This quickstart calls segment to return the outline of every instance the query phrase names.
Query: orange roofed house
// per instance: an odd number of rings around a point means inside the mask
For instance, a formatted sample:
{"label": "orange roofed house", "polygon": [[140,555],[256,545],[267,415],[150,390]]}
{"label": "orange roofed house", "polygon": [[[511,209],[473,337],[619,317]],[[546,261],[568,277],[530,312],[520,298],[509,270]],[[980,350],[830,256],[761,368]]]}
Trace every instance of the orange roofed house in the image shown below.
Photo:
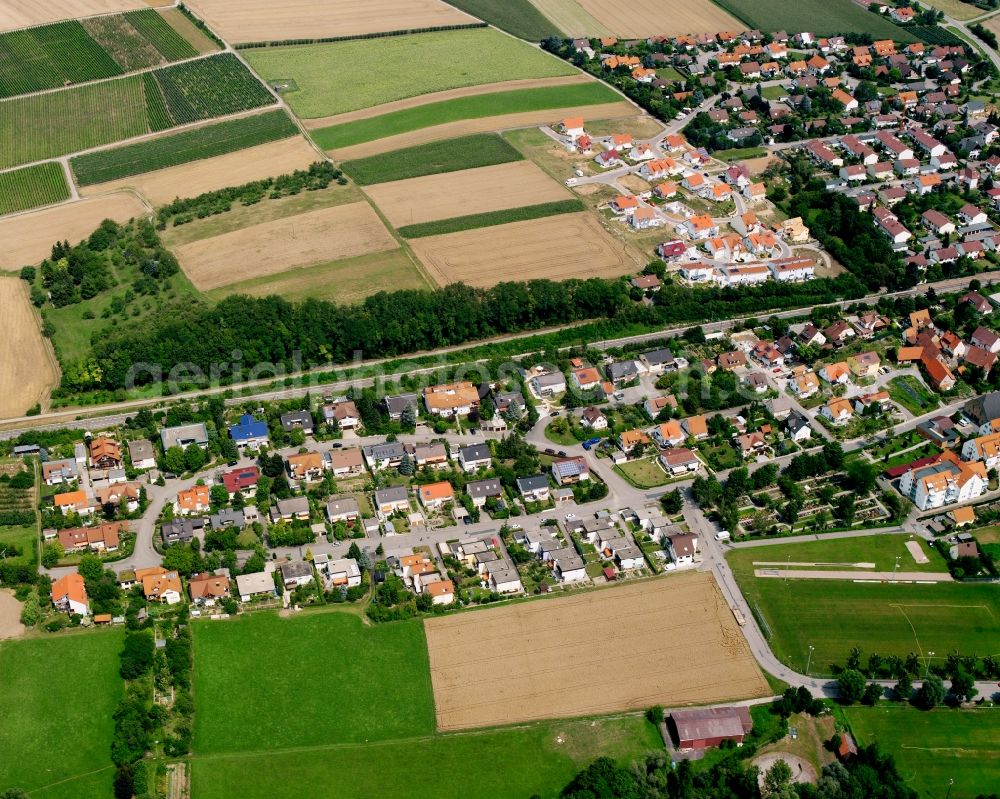
{"label": "orange roofed house", "polygon": [[51,589],[51,599],[56,608],[65,612],[87,617],[90,613],[89,602],[83,578],[79,573],[70,573],[53,582]]}
{"label": "orange roofed house", "polygon": [[123,464],[120,445],[114,441],[103,437],[99,437],[92,440],[89,447],[89,457],[91,467],[99,469],[114,469],[121,468]]}
{"label": "orange roofed house", "polygon": [[182,587],[179,575],[176,571],[169,571],[161,567],[150,567],[136,570],[136,581],[142,584],[144,594],[147,600],[170,604],[180,603]]}
{"label": "orange roofed house", "polygon": [[200,486],[196,485],[189,489],[178,492],[174,507],[175,513],[188,514],[195,514],[204,512],[209,510],[211,505],[210,496],[210,490],[208,486]]}
{"label": "orange roofed house", "polygon": [[229,580],[226,576],[213,574],[205,572],[191,576],[188,582],[189,592],[193,603],[211,607],[219,600],[230,595]]}
{"label": "orange roofed house", "polygon": [[465,381],[451,384],[443,384],[426,387],[424,391],[424,402],[429,413],[442,417],[461,416],[467,415],[479,407],[479,395],[475,386],[470,382]]}
{"label": "orange roofed house", "polygon": [[439,508],[445,504],[454,501],[454,490],[450,483],[446,481],[432,483],[419,486],[418,491],[419,502],[426,508],[431,509]]}

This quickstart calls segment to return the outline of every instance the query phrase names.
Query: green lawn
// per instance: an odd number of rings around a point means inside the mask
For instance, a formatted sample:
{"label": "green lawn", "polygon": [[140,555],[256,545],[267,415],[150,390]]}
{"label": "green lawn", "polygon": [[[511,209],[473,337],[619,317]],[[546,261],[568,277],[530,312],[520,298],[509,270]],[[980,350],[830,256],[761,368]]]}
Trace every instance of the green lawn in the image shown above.
{"label": "green lawn", "polygon": [[982,655],[1000,653],[996,632],[1000,609],[1000,593],[991,585],[950,583],[928,585],[912,584],[881,584],[818,580],[786,580],[778,578],[755,578],[745,570],[736,574],[744,595],[763,617],[770,632],[770,644],[776,655],[789,666],[801,670],[805,667],[810,644],[815,647],[810,669],[813,674],[830,674],[830,665],[844,663],[852,647],[859,646],[866,654],[874,651],[884,655],[935,652],[935,661],[942,661],[951,651]]}
{"label": "green lawn", "polygon": [[123,690],[118,672],[118,656],[122,640],[121,630],[102,630],[8,641],[0,644],[0,672],[3,684],[0,701],[0,790],[17,787],[29,792],[33,799],[104,799],[112,795],[113,769],[110,758],[113,724],[111,716]]}
{"label": "green lawn", "polygon": [[522,160],[523,156],[502,138],[494,134],[477,134],[459,138],[440,141],[346,162],[341,165],[343,171],[360,185],[369,185],[415,177],[456,171]]}
{"label": "green lawn", "polygon": [[764,148],[734,148],[725,150],[716,151],[713,155],[717,158],[724,161],[729,162],[766,156],[769,152]]}
{"label": "green lawn", "polygon": [[[192,793],[200,799],[229,799],[235,784],[240,786],[240,799],[271,799],[276,796],[309,796],[315,799],[419,799],[460,796],[464,799],[524,799],[536,793],[546,797],[555,796],[581,767],[603,754],[627,763],[663,745],[655,728],[639,716],[590,720],[556,721],[524,726],[359,745],[346,745],[300,751],[265,754],[199,757],[193,760]],[[335,699],[325,705],[334,716],[339,712]],[[288,705],[282,705],[281,714],[288,712]]]}
{"label": "green lawn", "polygon": [[428,33],[325,44],[248,50],[244,54],[251,66],[269,82],[293,79],[298,89],[287,92],[285,98],[296,113],[303,118],[319,118],[438,91],[515,79],[539,78],[574,74],[575,70],[560,60],[495,30],[487,28]]}
{"label": "green lawn", "polygon": [[765,99],[772,100],[780,100],[780,98],[789,94],[789,87],[782,85],[765,86],[762,90],[762,93]]}
{"label": "green lawn", "polygon": [[634,485],[640,488],[651,488],[665,484],[669,481],[669,477],[654,459],[646,458],[627,462],[615,467],[618,472]]}
{"label": "green lawn", "polygon": [[449,3],[467,13],[521,38],[534,42],[538,42],[550,36],[561,36],[565,35],[528,0],[455,0]]}
{"label": "green lawn", "polygon": [[20,562],[35,562],[37,554],[37,531],[35,527],[5,526],[0,526],[0,551],[9,546],[16,547],[20,554],[16,559]]}
{"label": "green lawn", "polygon": [[328,612],[283,619],[272,613],[262,613],[222,623],[212,622],[195,624],[195,718],[194,751],[200,755],[227,752],[261,752],[284,748],[367,742],[432,734],[435,722],[426,645],[421,622],[410,621],[363,628],[360,617],[348,613]]}
{"label": "green lawn", "polygon": [[[868,536],[825,540],[808,542],[738,548],[729,554],[730,565],[737,574],[753,577],[754,561],[840,564],[855,563],[874,563],[876,571],[892,571],[898,555],[900,571],[937,572],[948,571],[943,558],[937,551],[930,549],[924,541],[904,534],[881,533]],[[916,541],[930,562],[926,564],[917,564],[906,547],[908,540]]]}
{"label": "green lawn", "polygon": [[942,708],[926,712],[903,706],[873,708],[851,707],[843,711],[860,744],[877,742],[882,750],[892,754],[900,773],[911,787],[926,799],[943,799],[948,794],[949,780],[954,780],[949,799],[971,799],[1000,785],[1000,709],[955,710]]}
{"label": "green lawn", "polygon": [[922,382],[912,375],[903,375],[891,379],[886,386],[892,400],[905,408],[915,415],[922,415],[939,406],[939,400]]}
{"label": "green lawn", "polygon": [[468,119],[476,119],[498,115],[617,102],[621,97],[602,83],[595,82],[507,91],[459,98],[431,103],[370,118],[318,129],[312,132],[313,139],[325,150],[332,150],[432,126]]}
{"label": "green lawn", "polygon": [[896,41],[911,42],[916,39],[904,29],[891,23],[888,19],[870,12],[850,0],[770,0],[715,0],[716,4],[728,11],[753,28],[770,31],[783,30],[809,30],[822,37],[843,33],[870,33],[874,39],[892,39]]}

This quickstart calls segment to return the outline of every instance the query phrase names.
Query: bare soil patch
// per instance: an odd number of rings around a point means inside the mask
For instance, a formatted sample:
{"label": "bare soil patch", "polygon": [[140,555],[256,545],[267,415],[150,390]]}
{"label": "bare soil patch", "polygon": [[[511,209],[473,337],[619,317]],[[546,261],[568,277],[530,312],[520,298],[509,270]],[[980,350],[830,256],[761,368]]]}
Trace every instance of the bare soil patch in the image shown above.
{"label": "bare soil patch", "polygon": [[630,118],[607,120],[585,120],[585,130],[592,136],[605,136],[624,133],[632,135],[634,139],[640,140],[653,138],[663,132],[665,124],[646,114],[641,114]]}
{"label": "bare soil patch", "polygon": [[20,622],[21,604],[8,589],[0,590],[0,640],[15,638],[23,635],[25,628]]}
{"label": "bare soil patch", "polygon": [[583,73],[574,75],[545,78],[531,78],[470,86],[430,93],[341,114],[315,119],[305,119],[301,121],[307,129],[315,129],[381,116],[385,114],[437,102],[484,94],[507,91],[584,83],[591,82],[591,78]]}
{"label": "bare soil patch", "polygon": [[567,199],[570,194],[530,161],[520,161],[455,172],[409,179],[380,184],[367,188],[367,193],[395,227],[473,214]]}
{"label": "bare soil patch", "polygon": [[438,727],[447,730],[640,709],[656,705],[672,706],[769,695],[769,688],[711,574],[687,574],[555,598],[425,621]]}
{"label": "bare soil patch", "polygon": [[651,190],[651,185],[646,181],[637,175],[630,174],[618,179],[617,183],[632,192],[636,194]]}
{"label": "bare soil patch", "polygon": [[475,18],[437,0],[367,0],[363,4],[352,0],[284,0],[280,3],[273,0],[188,0],[187,6],[222,38],[232,43],[311,39],[474,23]]}
{"label": "bare soil patch", "polygon": [[179,197],[194,197],[204,193],[284,174],[307,167],[315,161],[322,160],[318,152],[300,135],[291,138],[256,146],[240,151],[105,183],[92,185],[81,189],[82,196],[91,197],[125,189],[137,191],[153,206],[162,206]]}
{"label": "bare soil patch", "polygon": [[104,219],[112,219],[120,223],[147,213],[146,207],[138,197],[129,192],[120,192],[36,211],[8,217],[0,221],[0,270],[16,271],[25,265],[36,264],[50,255],[52,244],[58,240],[69,240],[71,244],[75,244],[92,233]]}
{"label": "bare soil patch", "polygon": [[818,775],[815,769],[808,761],[794,754],[779,751],[761,755],[751,762],[761,770],[758,776],[759,785],[763,787],[766,772],[779,760],[785,761],[791,769],[792,775],[791,782],[800,784],[809,783],[816,783]]}
{"label": "bare soil patch", "polygon": [[35,404],[45,401],[50,390],[58,380],[58,370],[54,354],[47,340],[42,336],[40,323],[30,299],[26,283],[17,277],[0,277],[0,389],[0,418],[19,417]]}
{"label": "bare soil patch", "polygon": [[466,120],[429,127],[347,147],[332,152],[337,161],[356,159],[426,143],[478,133],[501,131],[547,124],[569,116],[585,116],[607,118],[633,116],[636,108],[627,102],[621,102],[560,109],[550,109]]}
{"label": "bare soil patch", "polygon": [[751,175],[757,175],[763,173],[771,164],[780,162],[780,159],[772,155],[768,155],[757,158],[743,159],[738,163],[745,166]]}
{"label": "bare soil patch", "polygon": [[198,289],[205,291],[254,278],[281,273],[293,268],[392,249],[399,246],[368,203],[359,202],[314,211],[249,227],[187,244],[174,249],[182,268]]}
{"label": "bare soil patch", "polygon": [[25,27],[50,23],[58,21],[114,12],[146,8],[148,4],[138,0],[5,0],[0,6],[0,32]]}
{"label": "bare soil patch", "polygon": [[491,286],[502,281],[540,279],[560,280],[575,277],[579,278],[613,276],[632,272],[637,266],[604,231],[597,220],[587,212],[582,212],[416,239],[409,242],[433,278],[441,285],[460,282],[475,286]]}
{"label": "bare soil patch", "polygon": [[708,0],[634,0],[629,4],[627,13],[622,13],[621,9],[602,0],[576,0],[585,11],[620,37],[643,37],[653,35],[672,35],[744,30],[746,26],[734,17]]}

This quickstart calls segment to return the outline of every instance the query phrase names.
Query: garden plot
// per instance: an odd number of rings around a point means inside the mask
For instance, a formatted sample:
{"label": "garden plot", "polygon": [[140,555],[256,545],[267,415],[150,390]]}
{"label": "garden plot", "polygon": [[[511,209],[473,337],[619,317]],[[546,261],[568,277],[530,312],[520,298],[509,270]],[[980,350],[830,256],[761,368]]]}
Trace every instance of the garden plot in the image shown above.
{"label": "garden plot", "polygon": [[671,706],[765,696],[771,692],[711,575],[692,573],[551,599],[425,621],[439,730],[448,730],[641,709],[658,704]]}
{"label": "garden plot", "polygon": [[55,241],[69,240],[71,244],[75,244],[90,235],[105,218],[123,222],[146,213],[146,209],[142,202],[132,194],[122,192],[15,216],[0,221],[0,241],[4,242],[4,247],[0,248],[0,270],[16,271],[25,265],[36,264],[50,255],[52,246]]}
{"label": "garden plot", "polygon": [[272,0],[187,0],[188,7],[222,38],[232,43],[275,41],[355,36],[370,33],[431,28],[443,26],[473,24],[479,20],[437,0],[367,0],[362,5],[353,0],[287,0],[277,3]]}
{"label": "garden plot", "polygon": [[204,291],[263,276],[277,274],[299,267],[397,248],[397,244],[368,203],[360,202],[316,210],[292,217],[271,221],[180,246],[174,250],[183,269],[197,288]]}
{"label": "garden plot", "polygon": [[41,332],[40,324],[30,300],[25,282],[16,277],[1,277],[0,282],[0,317],[3,333],[0,337],[0,418],[21,416],[36,403],[41,402],[58,379],[59,375],[54,354]]}
{"label": "garden plot", "polygon": [[81,195],[90,197],[124,189],[135,190],[154,206],[165,205],[180,196],[195,197],[203,193],[293,172],[299,169],[305,169],[320,158],[314,149],[301,135],[286,139],[260,145],[236,152],[104,183],[97,184],[81,189]]}
{"label": "garden plot", "polygon": [[79,18],[92,15],[107,14],[121,11],[148,8],[148,5],[140,0],[43,0],[6,0],[0,7],[0,31],[4,31],[50,23],[62,20]]}
{"label": "garden plot", "polygon": [[570,278],[609,277],[634,271],[638,266],[605,232],[596,218],[585,212],[557,216],[412,240],[411,245],[434,279],[441,285],[458,282],[476,286],[491,286],[505,280],[524,281],[534,279],[562,280]]}
{"label": "garden plot", "polygon": [[461,171],[385,183],[369,188],[367,192],[395,227],[567,199],[569,194],[530,161],[520,161]]}

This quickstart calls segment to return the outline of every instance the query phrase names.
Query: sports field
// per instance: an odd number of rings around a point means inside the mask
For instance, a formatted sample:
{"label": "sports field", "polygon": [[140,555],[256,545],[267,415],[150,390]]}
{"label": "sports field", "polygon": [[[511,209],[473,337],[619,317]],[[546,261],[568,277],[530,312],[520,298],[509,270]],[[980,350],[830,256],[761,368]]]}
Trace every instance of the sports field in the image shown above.
{"label": "sports field", "polygon": [[770,690],[711,574],[693,573],[563,597],[425,621],[438,727],[447,730],[646,708],[656,704],[671,706],[766,696]]}
{"label": "sports field", "polygon": [[0,698],[0,791],[14,786],[28,792],[33,799],[104,799],[112,795],[113,769],[110,752],[113,729],[112,713],[123,690],[118,671],[118,656],[122,641],[121,630],[103,630],[14,640],[0,643],[0,675],[4,676]]}
{"label": "sports field", "polygon": [[928,713],[904,706],[883,706],[872,708],[858,706],[843,709],[859,744],[878,743],[881,750],[892,754],[900,773],[911,787],[925,799],[943,799],[949,790],[949,780],[955,780],[950,789],[950,799],[973,799],[1000,784],[1000,708],[985,708],[972,710],[936,709]]}
{"label": "sports field", "polygon": [[438,0],[367,0],[362,6],[353,0],[282,0],[281,4],[270,0],[187,0],[188,7],[220,36],[231,43],[264,42],[342,37],[369,33],[430,28],[441,26],[472,24],[478,20]]}
{"label": "sports field", "polygon": [[306,169],[320,158],[313,147],[300,135],[252,147],[247,149],[90,186],[80,189],[84,197],[94,196],[128,188],[136,191],[154,206],[162,206],[179,197],[196,197],[200,194],[292,172],[299,169]]}
{"label": "sports field", "polygon": [[904,42],[917,41],[912,34],[880,15],[874,14],[851,0],[797,0],[793,2],[784,0],[714,0],[717,4],[745,23],[734,30],[749,26],[762,30],[809,30],[818,35],[825,36],[843,33],[869,33],[875,39],[891,39]]}
{"label": "sports field", "polygon": [[57,240],[68,240],[74,244],[87,237],[97,228],[101,221],[107,218],[122,222],[145,213],[146,209],[138,198],[128,192],[109,195],[31,212],[0,220],[0,240],[5,243],[0,249],[0,270],[16,271],[25,265],[36,264],[50,255],[52,244]]}
{"label": "sports field", "polygon": [[[599,756],[608,756],[626,764],[652,751],[662,751],[662,741],[654,727],[639,716],[549,722],[506,729],[421,737],[358,745],[336,745],[295,752],[279,750],[247,756],[242,754],[193,758],[193,795],[201,799],[230,799],[234,783],[240,786],[240,799],[272,799],[276,796],[309,796],[321,799],[419,799],[453,797],[464,799],[526,799],[532,795],[555,796],[577,771]],[[369,677],[382,675],[380,682],[392,684],[392,671],[380,668]]]}
{"label": "sports field", "polygon": [[55,203],[68,199],[70,192],[62,165],[56,162],[46,162],[37,165],[0,173],[0,215],[8,214]]}
{"label": "sports field", "polygon": [[[810,669],[813,674],[828,674],[832,665],[843,663],[853,646],[884,655],[934,652],[939,661],[952,651],[982,655],[1000,653],[996,631],[1000,613],[1000,594],[992,586],[955,583],[923,584],[878,584],[861,582],[754,578],[744,551],[729,557],[742,590],[759,618],[763,618],[772,649],[781,660],[799,671],[805,668],[810,645],[815,646]],[[766,547],[749,551],[764,553]],[[915,568],[912,559],[905,568]],[[888,559],[891,570],[894,557]]]}
{"label": "sports field", "polygon": [[59,379],[58,369],[50,345],[42,335],[41,324],[31,303],[26,282],[12,276],[2,276],[0,280],[0,397],[0,418],[23,416],[32,406],[44,399]]}
{"label": "sports field", "polygon": [[588,82],[552,87],[523,89],[459,98],[431,103],[370,118],[318,129],[313,132],[313,137],[324,150],[332,150],[425,128],[457,121],[575,106],[595,105],[620,101],[620,95],[601,83]]}
{"label": "sports field", "polygon": [[571,66],[524,43],[493,29],[472,29],[419,34],[326,44],[249,50],[243,54],[256,71],[270,83],[293,79],[297,88],[283,94],[290,106],[302,118],[317,118],[382,104],[427,93],[499,81],[570,75],[576,72]]}
{"label": "sports field", "polygon": [[[597,0],[576,0],[584,11],[619,37],[645,37],[655,35],[672,35],[703,33],[715,33],[721,31],[739,31],[745,26],[710,0],[633,0],[629,5],[629,13],[623,13],[613,5]],[[573,31],[571,35],[595,35],[593,31]]]}
{"label": "sports field", "polygon": [[148,5],[140,0],[46,0],[42,3],[38,0],[5,0],[0,9],[0,31],[10,30],[92,15],[113,13],[118,11],[148,8]]}
{"label": "sports field", "polygon": [[396,227],[532,204],[568,199],[569,193],[529,161],[517,161],[479,168],[384,183],[369,188],[367,192],[392,225]]}
{"label": "sports field", "polygon": [[295,268],[377,252],[395,249],[398,245],[369,204],[359,202],[311,211],[295,216],[256,225],[177,247],[174,251],[184,272],[198,289],[205,291],[252,279],[281,273]]}
{"label": "sports field", "polygon": [[272,613],[260,613],[221,623],[197,623],[193,626],[195,666],[194,689],[196,706],[194,740],[195,754],[268,752],[275,749],[336,744],[352,744],[424,736],[434,732],[434,714],[423,629],[419,620],[365,627],[359,616],[346,612],[330,612],[283,619]]}
{"label": "sports field", "polygon": [[523,281],[535,279],[561,280],[570,278],[609,277],[634,271],[638,266],[604,230],[597,219],[588,212],[567,214],[411,240],[411,245],[431,276],[441,285],[458,282],[476,286],[491,286],[503,281]]}
{"label": "sports field", "polygon": [[431,287],[411,255],[401,248],[301,267],[277,274],[230,284],[222,288],[209,292],[210,298],[217,299],[234,294],[241,294],[258,297],[277,295],[289,300],[300,302],[307,299],[326,300],[341,304],[356,303],[373,294],[411,289],[426,289]]}

